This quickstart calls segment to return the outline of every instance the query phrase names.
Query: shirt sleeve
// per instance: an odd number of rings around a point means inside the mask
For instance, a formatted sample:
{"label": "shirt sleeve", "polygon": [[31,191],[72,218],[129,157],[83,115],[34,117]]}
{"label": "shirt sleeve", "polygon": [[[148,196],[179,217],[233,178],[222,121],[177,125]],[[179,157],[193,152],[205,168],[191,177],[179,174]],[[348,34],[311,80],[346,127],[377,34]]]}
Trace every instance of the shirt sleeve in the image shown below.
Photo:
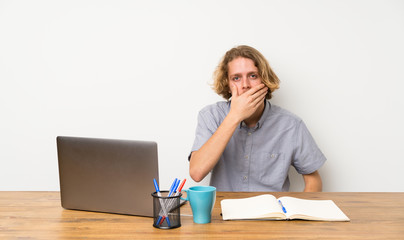
{"label": "shirt sleeve", "polygon": [[190,153],[188,157],[188,160],[190,160],[191,155],[193,151],[196,151],[200,149],[207,141],[213,134],[216,130],[218,126],[217,125],[213,119],[213,116],[207,111],[200,111],[198,115],[198,121],[195,135],[195,139]]}
{"label": "shirt sleeve", "polygon": [[303,121],[300,121],[297,126],[295,147],[294,152],[294,157],[291,164],[295,167],[296,171],[300,174],[308,174],[312,173],[317,170],[323,165],[326,160],[326,158],[318,147],[309,131]]}

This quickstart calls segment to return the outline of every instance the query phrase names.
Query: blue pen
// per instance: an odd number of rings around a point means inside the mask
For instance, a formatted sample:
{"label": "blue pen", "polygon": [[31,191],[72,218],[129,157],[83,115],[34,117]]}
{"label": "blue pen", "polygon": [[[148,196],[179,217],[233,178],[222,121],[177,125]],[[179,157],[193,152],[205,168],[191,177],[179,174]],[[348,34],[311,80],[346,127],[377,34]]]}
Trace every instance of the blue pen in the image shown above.
{"label": "blue pen", "polygon": [[[154,185],[157,195],[157,196],[161,196],[161,195],[158,184],[157,183],[156,179],[153,179]],[[161,220],[161,217],[160,215],[157,221],[158,224]],[[161,202],[160,200],[160,204],[161,206]]]}
{"label": "blue pen", "polygon": [[157,183],[156,179],[153,179],[154,184],[155,188],[156,191],[159,196],[160,196],[160,192],[159,187]]}
{"label": "blue pen", "polygon": [[176,181],[173,191],[170,196],[172,196],[175,192],[176,194],[179,185],[181,181],[179,180],[181,179],[176,179]]}
{"label": "blue pen", "polygon": [[[184,185],[186,181],[186,179],[185,179],[181,182],[180,178],[179,180],[178,178],[177,183],[175,189],[175,194],[172,195],[177,196],[179,196]],[[170,199],[167,209],[169,210],[167,211],[171,211],[174,208],[176,203],[175,199]]]}
{"label": "blue pen", "polygon": [[[181,180],[176,178],[175,184],[172,190],[169,194],[168,196],[170,197],[172,196],[177,194],[173,194],[176,193],[181,181]],[[167,209],[171,209],[173,204],[174,204],[174,199],[169,199],[168,204]]]}
{"label": "blue pen", "polygon": [[177,179],[176,177],[170,188],[168,196],[171,196],[172,194],[175,190],[175,188],[177,184]]}
{"label": "blue pen", "polygon": [[[170,223],[168,218],[168,213],[166,211],[164,204],[161,203],[163,203],[161,199],[160,200],[160,204],[162,208],[164,214],[167,215],[167,218],[166,216],[168,226],[170,226]],[[156,192],[158,196],[162,196],[161,195],[158,184],[157,183],[156,179],[153,179],[154,184]],[[161,223],[160,222],[162,218],[162,217],[160,214],[157,221],[157,223]]]}
{"label": "blue pen", "polygon": [[286,208],[285,208],[280,200],[278,200],[278,201],[281,206],[284,213],[287,213]]}
{"label": "blue pen", "polygon": [[[177,183],[177,179],[176,177],[170,188],[168,196],[170,197],[175,190],[176,188]],[[168,214],[167,212],[163,214],[166,215],[161,218],[161,215],[159,218],[157,222],[160,224],[165,220],[163,219],[167,219],[167,223],[169,227],[170,225],[170,223],[168,218]],[[163,213],[166,206],[164,204],[161,204],[163,209]]]}

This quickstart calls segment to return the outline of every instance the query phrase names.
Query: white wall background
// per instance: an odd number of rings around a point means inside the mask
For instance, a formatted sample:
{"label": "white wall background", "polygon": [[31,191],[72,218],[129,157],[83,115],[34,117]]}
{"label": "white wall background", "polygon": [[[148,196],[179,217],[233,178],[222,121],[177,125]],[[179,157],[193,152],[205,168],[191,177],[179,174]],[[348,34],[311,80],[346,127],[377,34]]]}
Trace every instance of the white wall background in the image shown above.
{"label": "white wall background", "polygon": [[[233,46],[247,44],[259,49],[267,58],[281,80],[281,87],[274,95],[273,102],[299,115],[306,123],[328,160],[320,171],[324,184],[324,191],[404,191],[404,160],[402,148],[404,133],[404,1],[385,0],[373,1],[306,1],[237,1],[233,0],[221,1],[156,0],[152,1],[46,1],[0,1],[0,190],[59,190],[56,145],[56,135],[145,140],[155,140],[159,146],[160,181],[163,188],[168,188],[173,178],[188,178],[188,187],[195,184],[189,179],[187,157],[194,139],[197,113],[203,106],[221,100],[209,87],[213,70],[225,52]],[[300,177],[292,170],[292,191],[300,191],[303,185]]]}

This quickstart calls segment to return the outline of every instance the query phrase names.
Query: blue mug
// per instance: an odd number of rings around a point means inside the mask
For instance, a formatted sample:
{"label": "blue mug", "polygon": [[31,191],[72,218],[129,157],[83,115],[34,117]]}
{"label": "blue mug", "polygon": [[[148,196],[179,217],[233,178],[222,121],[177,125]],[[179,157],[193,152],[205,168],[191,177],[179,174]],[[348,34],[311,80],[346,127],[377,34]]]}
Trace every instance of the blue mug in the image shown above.
{"label": "blue mug", "polygon": [[193,215],[193,221],[200,224],[211,223],[211,214],[215,203],[216,197],[216,188],[211,186],[194,186],[184,191],[188,194],[186,198],[181,198],[182,200],[186,200],[190,202],[191,207]]}

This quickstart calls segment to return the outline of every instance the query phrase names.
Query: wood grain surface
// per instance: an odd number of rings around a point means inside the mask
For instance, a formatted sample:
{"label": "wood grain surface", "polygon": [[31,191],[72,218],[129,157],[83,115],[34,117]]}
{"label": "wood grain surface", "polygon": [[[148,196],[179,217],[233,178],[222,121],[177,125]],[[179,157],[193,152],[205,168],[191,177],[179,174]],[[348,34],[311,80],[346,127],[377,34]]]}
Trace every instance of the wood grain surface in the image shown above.
{"label": "wood grain surface", "polygon": [[212,222],[208,224],[195,224],[192,220],[192,212],[188,202],[181,209],[181,227],[175,229],[163,230],[154,228],[152,218],[113,214],[71,210],[63,209],[60,204],[60,192],[22,192],[2,191],[0,195],[0,239],[169,239],[173,238],[178,239],[282,239],[404,239],[404,193],[364,193],[342,192],[302,193],[289,192],[281,193],[270,193],[277,197],[284,196],[289,196],[308,199],[332,199],[351,220],[350,222],[328,222],[295,220],[291,221],[268,221],[256,220],[234,221],[223,221],[221,216],[220,201],[226,198],[241,198],[259,195],[264,193],[254,193],[218,192],[215,206],[212,216]]}

